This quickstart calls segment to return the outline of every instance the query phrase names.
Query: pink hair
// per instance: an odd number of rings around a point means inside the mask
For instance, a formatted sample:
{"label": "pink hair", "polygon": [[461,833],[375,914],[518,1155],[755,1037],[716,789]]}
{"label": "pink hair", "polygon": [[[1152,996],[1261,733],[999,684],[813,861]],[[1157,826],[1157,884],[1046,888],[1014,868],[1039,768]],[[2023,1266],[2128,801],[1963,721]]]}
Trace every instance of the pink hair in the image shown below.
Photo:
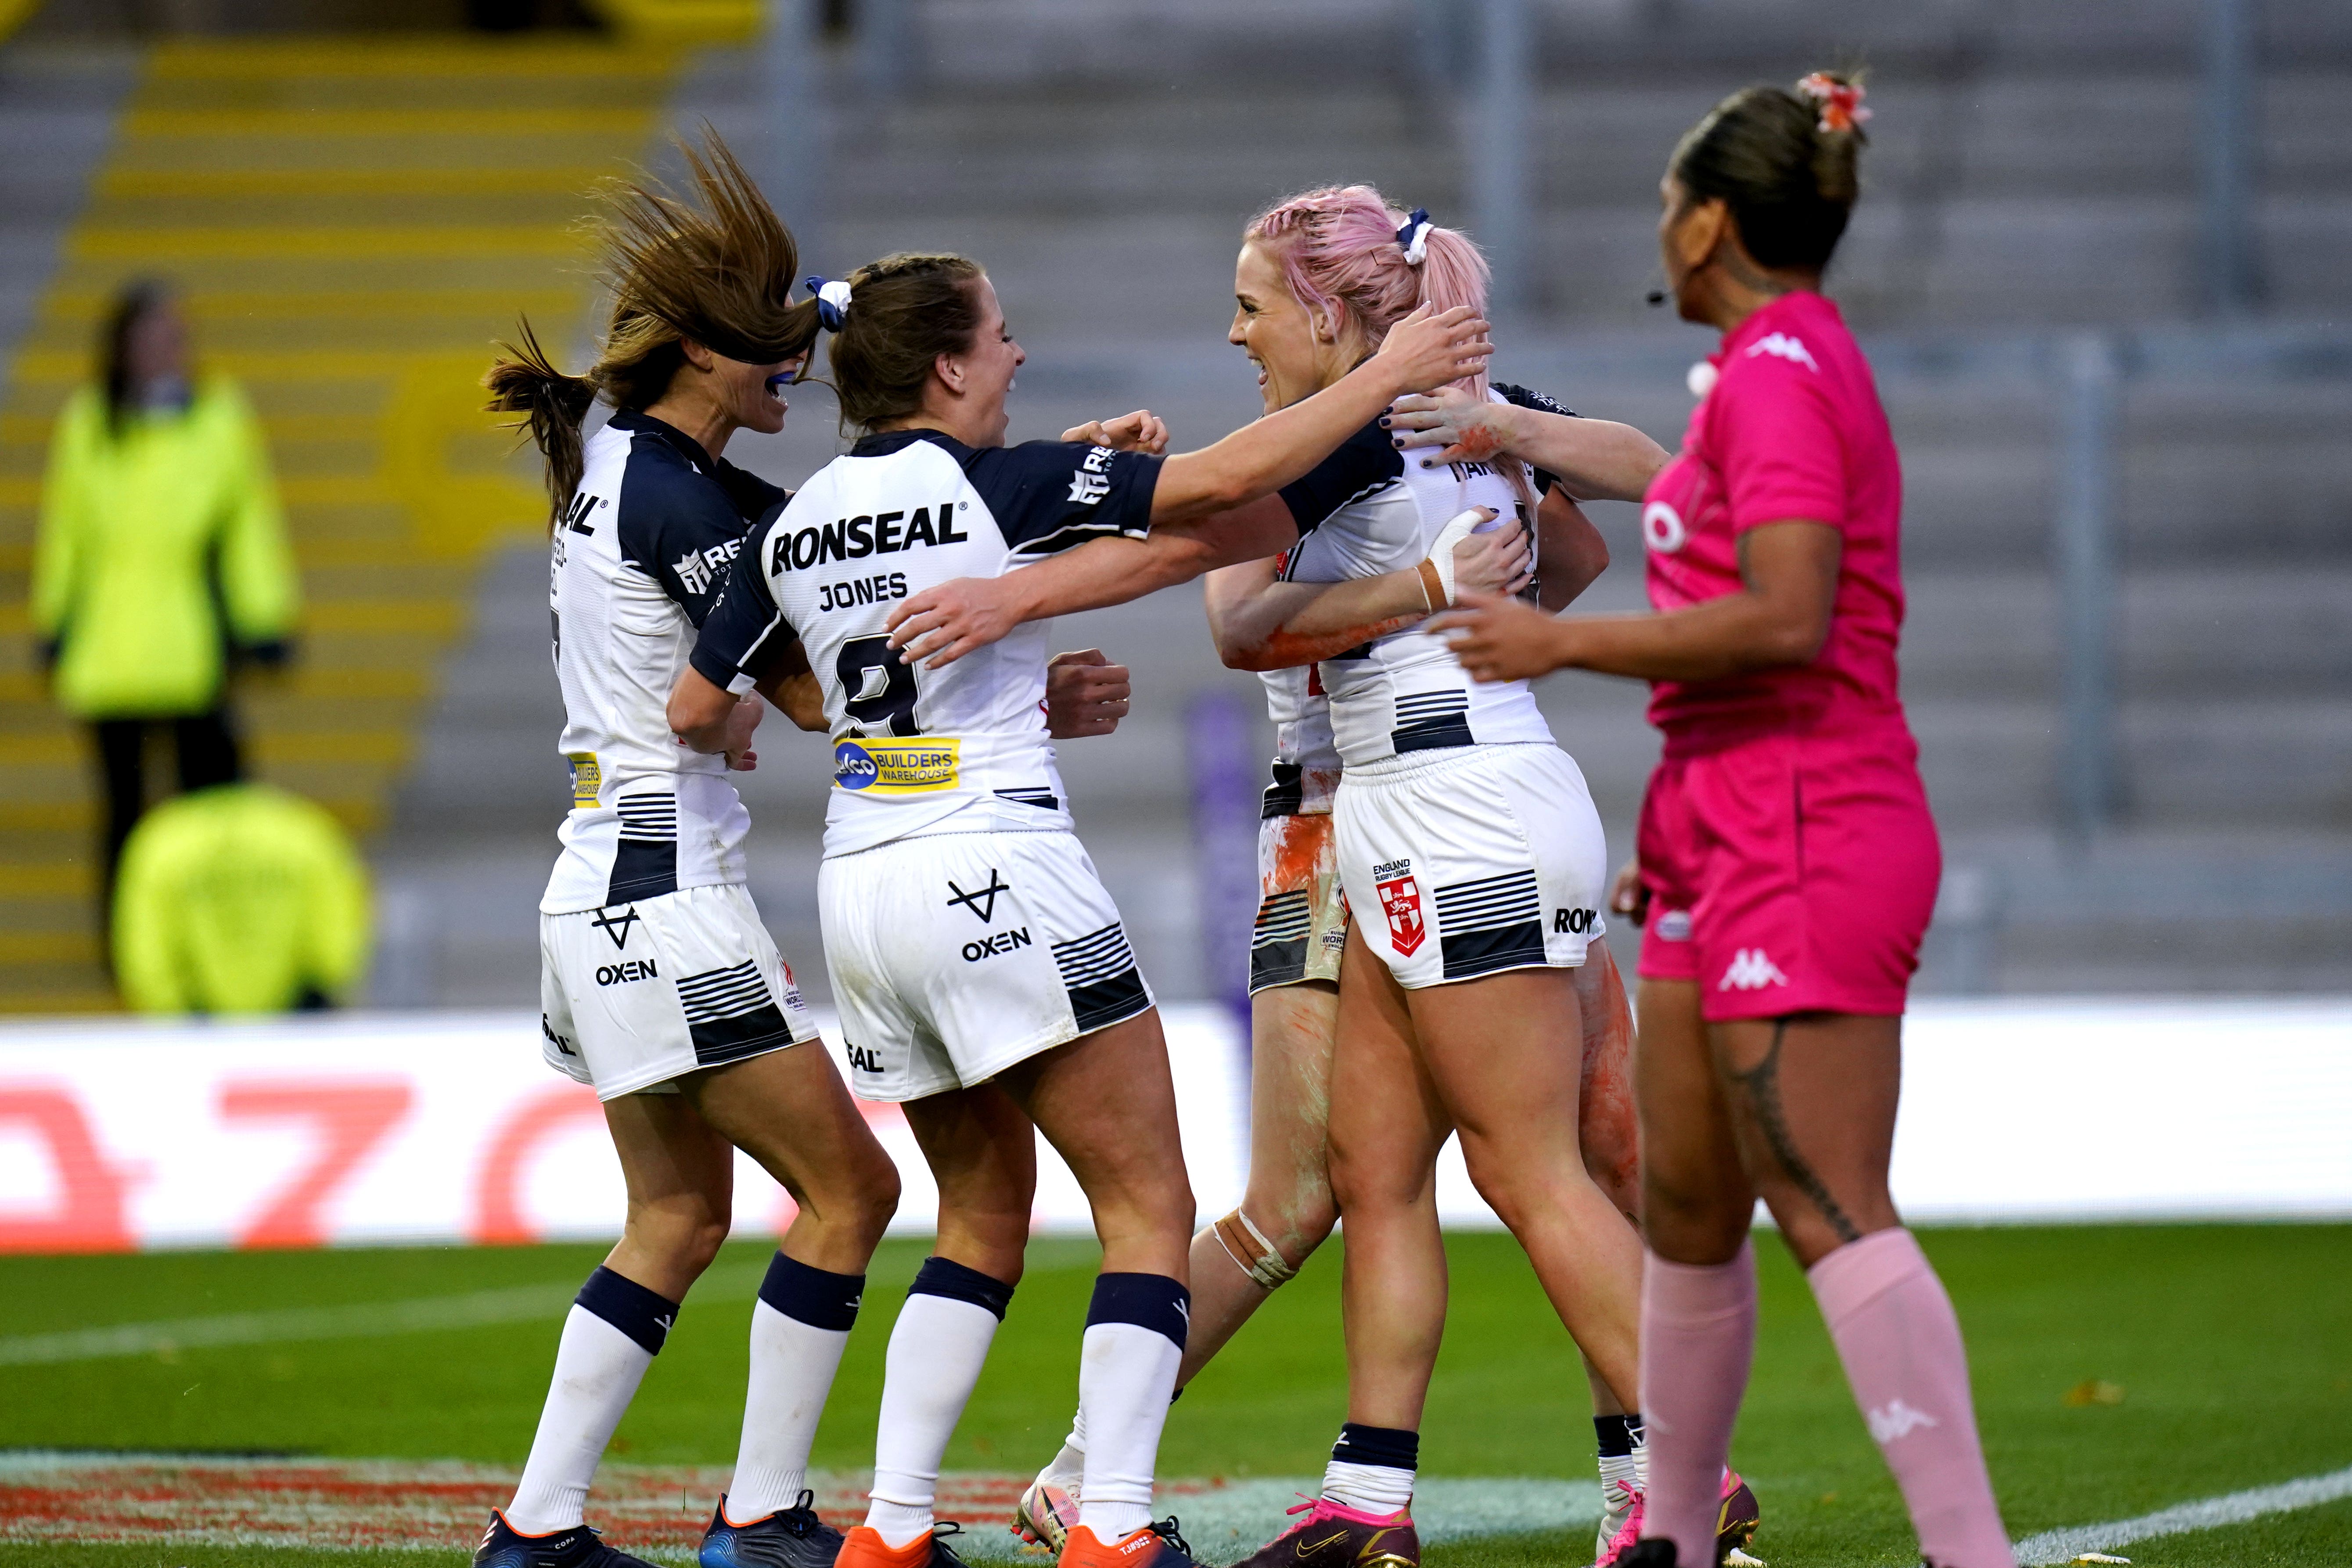
{"label": "pink hair", "polygon": [[[1378,345],[1395,323],[1424,303],[1444,310],[1465,304],[1484,314],[1490,272],[1477,247],[1460,231],[1433,226],[1426,234],[1424,260],[1417,267],[1408,264],[1395,234],[1409,215],[1395,209],[1370,184],[1322,187],[1287,198],[1261,213],[1245,229],[1245,240],[1261,242],[1278,261],[1292,292],[1304,307],[1329,311],[1337,326],[1351,319],[1363,328],[1369,344]],[[1484,374],[1454,384],[1483,399],[1487,390]]]}

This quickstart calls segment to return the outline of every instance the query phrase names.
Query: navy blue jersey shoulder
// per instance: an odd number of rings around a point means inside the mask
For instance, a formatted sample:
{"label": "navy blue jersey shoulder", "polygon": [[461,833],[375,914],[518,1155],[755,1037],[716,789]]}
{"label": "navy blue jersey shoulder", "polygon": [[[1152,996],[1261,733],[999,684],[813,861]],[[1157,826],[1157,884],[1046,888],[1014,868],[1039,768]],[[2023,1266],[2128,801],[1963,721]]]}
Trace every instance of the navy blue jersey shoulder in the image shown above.
{"label": "navy blue jersey shoulder", "polygon": [[1402,482],[1405,458],[1376,418],[1360,429],[1302,479],[1283,488],[1279,493],[1302,537],[1345,507]]}
{"label": "navy blue jersey shoulder", "polygon": [[1080,443],[1037,441],[1009,447],[971,448],[936,430],[903,430],[865,437],[852,448],[852,457],[886,457],[918,440],[929,442],[955,458],[992,514],[1011,552],[1020,555],[1049,555],[1100,536],[1142,537],[1149,531],[1151,504],[1162,458]]}
{"label": "navy blue jersey shoulder", "polygon": [[751,518],[785,494],[754,477],[712,459],[694,438],[642,412],[623,410],[610,423],[633,436],[617,503],[616,540],[623,561],[651,575],[697,627],[703,623],[719,596]]}
{"label": "navy blue jersey shoulder", "polygon": [[[1580,417],[1573,411],[1545,393],[1513,384],[1492,383],[1493,390],[1514,405],[1570,417]],[[1538,495],[1547,494],[1561,483],[1559,475],[1536,467],[1532,471]]]}
{"label": "navy blue jersey shoulder", "polygon": [[760,565],[767,542],[785,506],[781,500],[751,528],[727,576],[720,595],[703,623],[689,661],[693,668],[719,688],[733,689],[740,677],[748,675],[754,683],[767,679],[778,657],[798,639],[798,633],[780,613],[768,581]]}

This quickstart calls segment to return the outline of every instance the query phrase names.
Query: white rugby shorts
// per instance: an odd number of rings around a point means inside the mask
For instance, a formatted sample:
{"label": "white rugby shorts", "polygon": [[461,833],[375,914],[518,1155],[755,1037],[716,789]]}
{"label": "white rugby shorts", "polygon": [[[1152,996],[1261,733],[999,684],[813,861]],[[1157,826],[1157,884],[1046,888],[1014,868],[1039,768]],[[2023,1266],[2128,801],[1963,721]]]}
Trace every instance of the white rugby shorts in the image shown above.
{"label": "white rugby shorts", "polygon": [[1608,868],[1603,831],[1580,772],[1569,754],[1548,743],[1505,743],[1420,752],[1349,767],[1342,776],[1334,809],[1341,886],[1366,942],[1408,989],[1431,986],[1522,967],[1582,965],[1589,940],[1605,933],[1600,912]]}
{"label": "white rugby shorts", "polygon": [[655,1088],[700,1068],[722,1065],[816,1038],[819,1032],[744,886],[726,884],[690,888],[604,909],[541,916],[543,1055],[551,1066],[593,1088],[604,1101]]}
{"label": "white rugby shorts", "polygon": [[902,839],[822,862],[819,898],[826,958],[856,1095],[872,1100],[905,1101],[984,1082],[1022,1059],[1148,1011],[1154,1000],[1134,961],[1118,910],[1076,837],[1067,831],[941,833]]}

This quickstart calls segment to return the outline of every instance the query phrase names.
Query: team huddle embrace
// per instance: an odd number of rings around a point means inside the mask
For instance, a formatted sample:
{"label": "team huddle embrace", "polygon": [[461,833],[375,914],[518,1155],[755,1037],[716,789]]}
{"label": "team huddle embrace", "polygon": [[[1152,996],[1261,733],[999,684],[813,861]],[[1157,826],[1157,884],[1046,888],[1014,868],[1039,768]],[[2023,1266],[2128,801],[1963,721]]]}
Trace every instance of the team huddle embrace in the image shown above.
{"label": "team huddle embrace", "polygon": [[[619,189],[603,236],[613,312],[594,364],[569,376],[525,332],[487,377],[497,408],[522,416],[549,463],[552,626],[573,800],[541,910],[544,1055],[601,1099],[629,1193],[625,1235],[574,1303],[524,1477],[475,1557],[500,1568],[629,1568],[583,1515],[602,1451],[729,1225],[733,1151],[757,1159],[798,1205],[754,1305],[741,1450],[700,1548],[707,1568],[949,1568],[960,1560],[933,1509],[942,1457],[1021,1280],[1042,1134],[1086,1192],[1102,1247],[1069,1436],[1022,1496],[1010,1527],[1072,1568],[1186,1568],[1191,1548],[1152,1509],[1158,1445],[1171,1399],[1344,1220],[1348,1403],[1323,1485],[1252,1563],[1412,1568],[1420,1425],[1446,1313],[1434,1169],[1447,1141],[1526,1254],[1587,1366],[1603,1493],[1595,1562],[1656,1568],[1745,1561],[1762,1511],[1727,1452],[1754,1329],[1750,1213],[1762,1197],[1808,1273],[1933,1563],[2012,1568],[1977,1440],[1957,1322],[1885,1191],[1905,992],[1938,875],[1936,840],[1895,689],[1900,475],[1865,364],[1818,282],[1853,202],[1860,89],[1819,76],[1728,98],[1676,146],[1662,192],[1661,245],[1680,313],[1724,335],[1682,452],[1491,376],[1486,265],[1469,238],[1362,185],[1318,189],[1268,207],[1242,232],[1230,337],[1257,373],[1264,416],[1190,452],[1143,410],[1008,447],[1006,398],[1024,355],[978,261],[906,252],[803,286],[793,237],[715,136],[688,153],[691,195]],[[1097,650],[1050,656],[1046,621],[1203,577],[1208,631],[1225,664],[1261,674],[1277,738],[1258,841],[1262,895],[1250,945],[1253,1141],[1243,1205],[1197,1232],[1161,1025],[1116,906],[1074,829],[1054,744],[1113,732],[1128,709],[1127,672]],[[899,1104],[940,1190],[936,1240],[891,1331],[867,1517],[845,1535],[818,1519],[804,1479],[815,1430],[899,1185],[850,1093]],[[846,1084],[746,891],[749,814],[734,788],[769,707],[834,747],[817,900]],[[1666,746],[1631,864],[1612,878],[1599,814],[1529,685],[1562,667],[1651,680]],[[789,492],[723,459],[736,433],[773,434],[820,344],[852,446]],[[1647,538],[1653,615],[1561,616],[1610,562],[1580,502],[1603,498],[1673,514]],[[1639,1027],[1607,940],[1612,918],[1643,923]]]}

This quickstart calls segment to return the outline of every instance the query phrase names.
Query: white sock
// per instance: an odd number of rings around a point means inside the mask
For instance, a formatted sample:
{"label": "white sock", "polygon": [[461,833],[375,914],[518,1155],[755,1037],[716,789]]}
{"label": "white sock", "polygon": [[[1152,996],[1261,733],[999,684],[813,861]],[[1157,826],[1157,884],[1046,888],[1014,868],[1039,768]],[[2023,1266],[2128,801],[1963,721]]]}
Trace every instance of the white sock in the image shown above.
{"label": "white sock", "polygon": [[1362,1512],[1386,1517],[1408,1507],[1411,1503],[1417,1467],[1418,1437],[1415,1432],[1346,1422],[1328,1463],[1322,1497]]}
{"label": "white sock", "polygon": [[1086,1443],[1083,1409],[1074,1414],[1071,1430],[1055,1455],[1037,1478],[1061,1487],[1074,1495],[1082,1495],[1082,1480],[1086,1458]]}
{"label": "white sock", "polygon": [[1080,1492],[1080,1521],[1104,1544],[1113,1544],[1150,1523],[1157,1452],[1181,1366],[1190,1294],[1172,1279],[1154,1274],[1116,1273],[1098,1276],[1083,1342],[1079,1403],[1086,1446]]}
{"label": "white sock", "polygon": [[1637,1456],[1601,1456],[1598,1461],[1600,1477],[1604,1488],[1604,1498],[1609,1482],[1621,1481],[1629,1490],[1641,1492],[1640,1461]]}
{"label": "white sock", "polygon": [[1351,1509],[1377,1515],[1391,1514],[1411,1505],[1415,1477],[1414,1470],[1385,1466],[1356,1464],[1335,1459],[1328,1462],[1321,1495]]}
{"label": "white sock", "polygon": [[976,1384],[1013,1288],[977,1271],[934,1256],[923,1264],[892,1332],[887,1356],[867,1524],[892,1548],[903,1547],[931,1530],[938,1474],[946,1447]]}
{"label": "white sock", "polygon": [[513,1500],[503,1511],[510,1527],[525,1534],[544,1534],[573,1528],[583,1523],[584,1498],[604,1450],[677,1312],[677,1305],[601,1266],[591,1277],[566,1317],[549,1392],[525,1468]]}
{"label": "white sock", "polygon": [[816,1428],[854,1323],[865,1277],[833,1273],[800,1263],[777,1252],[752,1311],[750,1342],[750,1369],[740,1448],[724,1509],[730,1522],[749,1523],[795,1505],[804,1487],[806,1466]]}

